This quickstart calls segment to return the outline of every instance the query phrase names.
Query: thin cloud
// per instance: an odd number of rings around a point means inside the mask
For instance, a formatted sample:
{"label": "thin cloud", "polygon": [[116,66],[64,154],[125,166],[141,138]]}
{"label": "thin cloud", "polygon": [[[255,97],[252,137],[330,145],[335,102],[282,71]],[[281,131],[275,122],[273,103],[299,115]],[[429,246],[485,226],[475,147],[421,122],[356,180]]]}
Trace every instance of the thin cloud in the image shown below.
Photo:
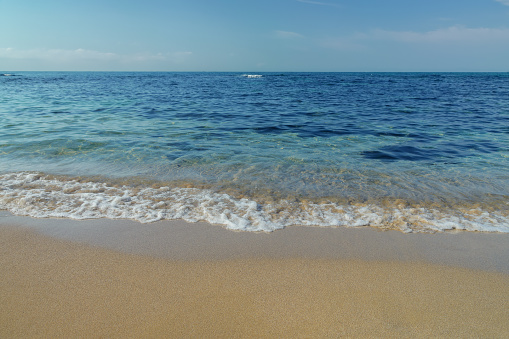
{"label": "thin cloud", "polygon": [[440,17],[435,20],[446,22],[447,21],[452,21],[456,19],[449,17]]}
{"label": "thin cloud", "polygon": [[455,45],[473,46],[488,45],[504,46],[509,45],[509,28],[470,28],[462,26],[454,26],[425,32],[407,31],[393,31],[378,29],[366,32],[359,32],[348,36],[330,37],[321,39],[316,42],[323,48],[345,51],[363,51],[371,48],[378,43],[394,43],[412,45],[426,45],[430,46],[435,45],[444,48],[446,44]]}
{"label": "thin cloud", "polygon": [[316,1],[308,0],[295,0],[302,3],[304,3],[316,5],[326,6],[339,7],[339,5],[332,3],[328,3]]}
{"label": "thin cloud", "polygon": [[347,51],[356,51],[365,50],[366,46],[361,42],[367,38],[367,35],[362,33],[358,33],[349,37],[345,37],[325,38],[320,40],[319,43],[322,47],[338,50]]}
{"label": "thin cloud", "polygon": [[403,31],[390,31],[378,29],[367,35],[368,37],[376,39],[392,40],[409,43],[418,43],[463,42],[467,42],[471,43],[491,41],[505,41],[509,42],[509,29],[495,28],[469,28],[462,26],[453,26],[451,27],[425,32]]}
{"label": "thin cloud", "polygon": [[118,59],[118,55],[114,53],[108,53],[91,50],[79,49],[72,50],[56,49],[38,49],[22,50],[11,48],[0,48],[0,57],[12,59],[32,59],[55,60],[61,61],[64,60],[82,59],[97,60],[111,60]]}
{"label": "thin cloud", "polygon": [[113,61],[127,63],[140,63],[154,61],[182,62],[194,53],[188,51],[171,53],[143,53],[128,55],[122,55],[114,53],[82,49],[67,50],[63,49],[28,49],[24,50],[12,48],[0,48],[0,58],[15,59],[26,59],[56,62],[65,62],[86,61]]}
{"label": "thin cloud", "polygon": [[277,30],[279,31],[275,31],[275,33],[276,37],[284,39],[297,39],[304,38],[304,36],[298,33],[289,31],[285,31]]}
{"label": "thin cloud", "polygon": [[504,5],[509,6],[509,0],[494,0],[501,3]]}
{"label": "thin cloud", "polygon": [[183,62],[189,57],[193,55],[193,53],[188,51],[183,52],[167,53],[155,53],[157,54],[143,53],[139,54],[122,56],[121,60],[126,61],[148,62],[151,61],[162,61]]}

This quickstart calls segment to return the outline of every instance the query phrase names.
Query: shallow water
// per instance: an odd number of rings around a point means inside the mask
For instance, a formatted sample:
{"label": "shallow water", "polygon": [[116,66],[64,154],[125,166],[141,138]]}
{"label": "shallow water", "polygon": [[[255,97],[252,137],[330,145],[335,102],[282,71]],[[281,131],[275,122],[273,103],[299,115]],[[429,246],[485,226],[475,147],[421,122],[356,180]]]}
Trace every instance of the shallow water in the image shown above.
{"label": "shallow water", "polygon": [[269,231],[291,225],[352,226],[365,225],[409,231],[435,231],[454,229],[509,232],[509,73],[273,73],[253,74],[231,73],[94,73],[20,72],[8,77],[0,77],[0,207],[20,214],[82,218],[102,217],[135,219],[144,222],[163,219],[205,220],[235,229]]}

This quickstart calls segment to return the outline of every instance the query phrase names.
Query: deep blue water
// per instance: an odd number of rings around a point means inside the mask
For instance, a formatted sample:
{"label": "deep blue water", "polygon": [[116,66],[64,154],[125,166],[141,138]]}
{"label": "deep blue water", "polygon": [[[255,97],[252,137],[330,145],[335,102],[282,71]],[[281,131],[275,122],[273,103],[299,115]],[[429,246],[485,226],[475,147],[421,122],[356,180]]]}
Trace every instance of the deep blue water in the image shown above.
{"label": "deep blue water", "polygon": [[[261,73],[259,78],[240,73],[172,73],[18,72],[11,76],[0,76],[0,208],[35,216],[98,217],[124,217],[145,221],[169,218],[210,221],[245,230],[270,230],[295,224],[331,226],[367,225],[417,231],[457,229],[509,231],[509,73]],[[68,184],[76,182],[85,186],[69,190]],[[108,193],[109,186],[120,190]]]}

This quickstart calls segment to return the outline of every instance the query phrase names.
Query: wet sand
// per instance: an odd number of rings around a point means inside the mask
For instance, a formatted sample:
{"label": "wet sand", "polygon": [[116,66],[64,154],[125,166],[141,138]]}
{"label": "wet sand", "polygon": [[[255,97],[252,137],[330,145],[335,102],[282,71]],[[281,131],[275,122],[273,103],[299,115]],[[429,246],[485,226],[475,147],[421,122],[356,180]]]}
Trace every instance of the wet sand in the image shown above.
{"label": "wet sand", "polygon": [[421,235],[381,232],[370,229],[331,229],[296,227],[269,234],[234,232],[203,223],[166,222],[144,225],[127,221],[91,220],[82,222],[62,219],[35,219],[17,217],[0,212],[0,338],[35,337],[336,337],[509,337],[509,235],[472,233]]}

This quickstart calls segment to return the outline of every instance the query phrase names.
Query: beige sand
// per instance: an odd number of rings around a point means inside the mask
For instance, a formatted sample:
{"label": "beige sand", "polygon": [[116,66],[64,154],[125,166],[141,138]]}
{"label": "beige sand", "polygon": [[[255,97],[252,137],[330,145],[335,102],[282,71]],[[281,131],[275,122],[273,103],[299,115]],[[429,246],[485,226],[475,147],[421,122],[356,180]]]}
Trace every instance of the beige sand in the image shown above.
{"label": "beige sand", "polygon": [[236,232],[203,222],[189,223],[179,220],[163,221],[147,224],[126,220],[95,219],[91,220],[51,219],[43,219],[15,216],[5,211],[0,211],[0,228],[4,225],[14,225],[35,230],[49,236],[119,251],[156,257],[181,260],[270,258],[354,259],[386,261],[396,261],[425,262],[442,265],[496,271],[509,274],[509,234],[503,234],[471,232],[461,232],[454,234],[406,234],[396,231],[381,231],[370,227],[351,228],[291,227],[271,233]]}
{"label": "beige sand", "polygon": [[387,261],[382,262],[347,259],[252,258],[211,260],[199,259],[184,261],[130,254],[53,239],[30,230],[1,226],[0,231],[0,338],[58,337],[190,337],[197,338],[224,337],[305,337],[309,338],[346,336],[361,337],[509,337],[509,274],[410,262]]}

